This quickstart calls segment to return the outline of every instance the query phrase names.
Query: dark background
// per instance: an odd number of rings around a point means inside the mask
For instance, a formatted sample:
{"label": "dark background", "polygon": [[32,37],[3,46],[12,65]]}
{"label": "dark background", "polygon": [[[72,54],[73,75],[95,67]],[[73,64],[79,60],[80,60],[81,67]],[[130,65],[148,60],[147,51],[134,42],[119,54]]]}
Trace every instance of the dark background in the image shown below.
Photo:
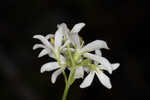
{"label": "dark background", "polygon": [[49,33],[53,33],[57,30],[56,25],[63,22],[67,23],[68,27],[71,29],[73,25],[79,22],[85,22],[86,24],[85,28],[79,33],[84,39],[87,43],[92,41],[96,39],[101,39],[106,41],[111,49],[109,51],[103,50],[103,55],[107,57],[112,63],[116,62],[120,62],[121,64],[120,68],[118,69],[110,76],[113,88],[109,90],[102,86],[96,77],[95,78],[93,84],[88,88],[84,89],[80,89],[79,86],[82,80],[76,81],[72,86],[69,92],[68,100],[119,100],[136,99],[138,98],[143,100],[150,97],[149,95],[150,85],[149,73],[150,68],[149,63],[149,38],[148,34],[150,33],[149,25],[150,19],[149,20],[150,12],[150,4],[149,0],[54,0],[56,1],[48,0],[4,0],[0,2],[0,100],[8,100],[12,99],[17,100],[60,100],[63,92],[64,86],[63,75],[59,76],[55,84],[50,83],[50,79],[51,73],[40,74],[40,69],[41,65],[51,60],[47,56],[39,59],[37,56],[40,50],[33,51],[32,47],[37,41],[31,38],[34,36],[32,35],[39,34],[45,35]]}

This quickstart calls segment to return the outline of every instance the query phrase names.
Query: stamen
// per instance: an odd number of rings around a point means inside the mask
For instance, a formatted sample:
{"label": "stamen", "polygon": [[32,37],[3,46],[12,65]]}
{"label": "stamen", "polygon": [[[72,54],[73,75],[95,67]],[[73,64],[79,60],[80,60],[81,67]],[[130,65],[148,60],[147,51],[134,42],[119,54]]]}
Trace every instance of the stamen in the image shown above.
{"label": "stamen", "polygon": [[84,43],[83,39],[84,38],[80,37],[81,45],[82,48],[84,44]]}
{"label": "stamen", "polygon": [[53,45],[55,41],[53,38],[50,38],[50,41]]}
{"label": "stamen", "polygon": [[83,41],[83,39],[80,35],[80,41]]}

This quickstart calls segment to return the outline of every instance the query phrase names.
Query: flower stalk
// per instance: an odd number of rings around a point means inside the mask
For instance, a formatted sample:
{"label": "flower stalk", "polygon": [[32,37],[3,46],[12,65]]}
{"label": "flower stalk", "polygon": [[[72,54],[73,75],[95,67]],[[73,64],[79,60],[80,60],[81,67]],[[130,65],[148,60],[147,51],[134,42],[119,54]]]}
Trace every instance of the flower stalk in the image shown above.
{"label": "flower stalk", "polygon": [[66,100],[68,93],[69,89],[68,84],[66,84],[62,98],[62,100]]}
{"label": "flower stalk", "polygon": [[70,86],[72,86],[70,85],[74,83],[71,83],[72,78],[74,70],[75,69],[71,70],[71,72],[70,72],[68,80],[66,85],[64,91],[63,95],[62,100],[66,100]]}
{"label": "flower stalk", "polygon": [[74,83],[70,81],[72,80],[75,69],[74,62],[70,49],[70,47],[71,46],[67,45],[67,50],[69,57],[70,60],[72,65],[72,69],[71,70],[67,81],[66,84],[63,95],[62,100],[66,100],[70,86]]}

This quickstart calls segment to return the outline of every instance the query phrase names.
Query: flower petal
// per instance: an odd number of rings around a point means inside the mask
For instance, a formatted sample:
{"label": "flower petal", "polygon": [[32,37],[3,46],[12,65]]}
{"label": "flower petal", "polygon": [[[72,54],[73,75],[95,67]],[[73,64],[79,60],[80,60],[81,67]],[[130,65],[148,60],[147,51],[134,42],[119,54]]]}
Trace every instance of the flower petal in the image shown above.
{"label": "flower petal", "polygon": [[74,26],[71,31],[69,35],[69,39],[75,47],[80,48],[80,38],[78,34],[78,32],[86,25],[83,23],[79,23],[75,25]]}
{"label": "flower petal", "polygon": [[90,72],[90,68],[88,67],[83,67],[84,71],[88,73]]}
{"label": "flower petal", "polygon": [[54,84],[55,83],[57,78],[62,72],[62,68],[59,69],[52,73],[51,80],[52,83]]}
{"label": "flower petal", "polygon": [[55,45],[54,43],[55,47],[55,50],[59,50],[57,49],[61,46],[63,38],[63,27],[59,26],[61,27],[58,27],[58,29],[55,34]]}
{"label": "flower petal", "polygon": [[64,56],[60,55],[60,58],[61,64],[65,64],[66,60]]}
{"label": "flower petal", "polygon": [[69,35],[69,39],[75,47],[80,48],[80,38],[78,34],[79,33],[76,33]]}
{"label": "flower petal", "polygon": [[43,73],[46,71],[51,71],[56,69],[60,67],[60,65],[59,67],[57,62],[50,62],[45,64],[41,67],[41,68],[40,72]]}
{"label": "flower petal", "polygon": [[56,59],[56,56],[52,53],[50,52],[49,51],[48,56],[54,59]]}
{"label": "flower petal", "polygon": [[95,54],[99,56],[102,56],[102,54],[101,50],[97,49],[99,50],[95,50]]}
{"label": "flower petal", "polygon": [[45,49],[43,49],[39,54],[38,58],[39,56],[39,58],[44,56],[48,54],[47,50]]}
{"label": "flower petal", "polygon": [[79,24],[75,24],[71,31],[71,33],[78,33],[85,25],[85,23],[77,23]]}
{"label": "flower petal", "polygon": [[99,49],[106,48],[104,49],[109,49],[105,41],[100,40],[96,40],[92,42],[83,47],[80,51],[81,53],[85,52],[89,52]]}
{"label": "flower petal", "polygon": [[54,34],[49,34],[44,37],[47,39],[47,40],[51,38],[54,38]]}
{"label": "flower petal", "polygon": [[[51,50],[49,48],[45,48],[45,51],[43,51],[44,52],[46,53],[46,51],[49,57],[56,59],[56,57],[53,52],[51,52]],[[43,55],[44,56],[47,54]],[[42,52],[42,51],[41,52]],[[39,54],[40,55],[40,54]],[[42,56],[41,57],[42,57]]]}
{"label": "flower petal", "polygon": [[96,75],[97,75],[99,80],[103,85],[109,89],[112,88],[112,87],[109,77],[105,75],[102,71],[98,71],[97,73],[96,71]]}
{"label": "flower petal", "polygon": [[38,39],[48,48],[53,49],[52,45],[50,43],[46,38],[41,35],[36,35],[32,38]]}
{"label": "flower petal", "polygon": [[94,78],[95,73],[94,72],[90,72],[87,76],[83,81],[80,86],[80,88],[85,88],[90,86]]}
{"label": "flower petal", "polygon": [[83,78],[84,74],[84,71],[82,66],[80,67],[78,67],[75,72],[74,77],[76,79]]}
{"label": "flower petal", "polygon": [[64,48],[71,43],[70,42],[68,39],[63,45],[64,46],[61,46],[60,50]]}
{"label": "flower petal", "polygon": [[33,46],[33,50],[40,48],[45,48],[45,46],[41,44],[36,44]]}
{"label": "flower petal", "polygon": [[[99,56],[102,56],[102,54],[101,50],[97,49],[99,50],[95,50],[95,54]],[[96,61],[95,62],[94,60],[94,64],[97,65],[100,63]]]}
{"label": "flower petal", "polygon": [[95,61],[100,63],[106,70],[107,68],[107,70],[111,75],[112,71],[112,68],[110,63],[106,58],[98,56],[98,55],[91,54],[89,53],[85,53],[84,56]]}
{"label": "flower petal", "polygon": [[108,69],[108,68],[101,65],[98,65],[98,69],[108,71],[111,75],[112,71],[110,73]]}
{"label": "flower petal", "polygon": [[62,30],[64,35],[66,35],[68,39],[69,32],[70,33],[68,28],[66,24],[64,23],[57,25],[58,28],[62,27],[60,28],[64,29]]}
{"label": "flower petal", "polygon": [[113,66],[112,67],[113,71],[117,69],[120,65],[119,63],[115,63],[111,65]]}

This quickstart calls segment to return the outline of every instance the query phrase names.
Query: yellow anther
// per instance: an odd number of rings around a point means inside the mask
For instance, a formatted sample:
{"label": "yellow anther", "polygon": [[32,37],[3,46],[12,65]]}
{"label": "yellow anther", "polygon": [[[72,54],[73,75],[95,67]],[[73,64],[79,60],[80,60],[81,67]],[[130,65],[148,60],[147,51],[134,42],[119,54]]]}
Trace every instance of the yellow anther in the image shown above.
{"label": "yellow anther", "polygon": [[50,41],[53,45],[55,41],[53,38],[50,38]]}
{"label": "yellow anther", "polygon": [[103,72],[105,71],[101,69],[100,71]]}
{"label": "yellow anther", "polygon": [[82,48],[84,44],[84,43],[83,39],[84,38],[80,37],[81,45]]}
{"label": "yellow anther", "polygon": [[80,37],[80,41],[83,41],[83,39],[84,38]]}

